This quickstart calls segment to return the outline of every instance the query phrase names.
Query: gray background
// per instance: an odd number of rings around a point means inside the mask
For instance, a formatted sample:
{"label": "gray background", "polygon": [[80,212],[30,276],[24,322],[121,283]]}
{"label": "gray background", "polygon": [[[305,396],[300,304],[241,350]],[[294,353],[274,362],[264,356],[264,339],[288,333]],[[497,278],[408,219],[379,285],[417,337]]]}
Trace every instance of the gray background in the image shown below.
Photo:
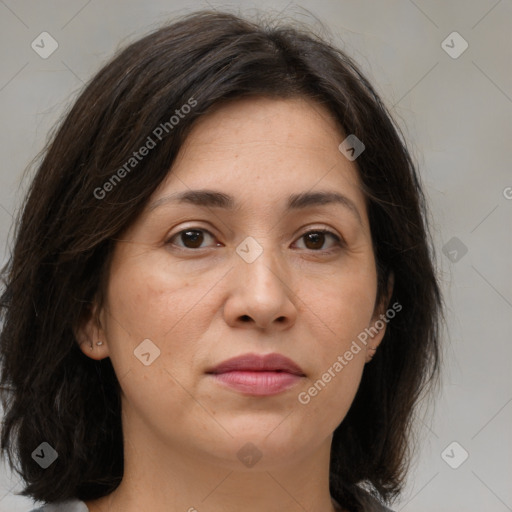
{"label": "gray background", "polygon": [[[457,1],[425,0],[388,0],[380,2],[365,0],[303,0],[301,4],[265,0],[224,3],[174,0],[85,1],[0,1],[0,29],[2,64],[0,71],[0,106],[1,110],[0,233],[3,262],[8,251],[7,240],[12,224],[12,215],[22,199],[21,172],[43,147],[48,132],[83,85],[115,50],[174,17],[199,8],[211,6],[245,14],[253,13],[255,7],[292,19],[315,25],[315,17],[327,24],[341,47],[353,56],[377,88],[405,133],[420,169],[431,206],[439,271],[447,305],[443,383],[435,409],[418,419],[419,450],[403,496],[393,507],[398,511],[512,511],[512,442],[510,432],[512,416],[512,356],[511,331],[512,305],[511,248],[512,178],[508,151],[511,140],[512,98],[512,2],[508,0]],[[0,511],[24,511],[30,509],[32,502],[13,494],[20,488],[16,478],[4,469],[0,471]],[[42,59],[30,46],[42,31],[48,31],[60,46],[48,59]],[[456,30],[470,46],[456,59],[444,51],[461,52],[461,40],[446,37]],[[470,455],[456,470],[449,466],[460,463],[465,449]]]}

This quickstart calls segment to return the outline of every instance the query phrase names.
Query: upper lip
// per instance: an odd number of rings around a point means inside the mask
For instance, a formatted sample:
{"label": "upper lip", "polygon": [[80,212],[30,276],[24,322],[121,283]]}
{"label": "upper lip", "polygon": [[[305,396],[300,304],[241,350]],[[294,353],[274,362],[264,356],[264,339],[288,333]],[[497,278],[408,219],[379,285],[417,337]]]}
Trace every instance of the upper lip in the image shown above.
{"label": "upper lip", "polygon": [[216,374],[224,373],[232,371],[282,371],[301,376],[305,376],[303,370],[292,360],[278,353],[274,353],[263,355],[248,353],[224,361],[206,372]]}

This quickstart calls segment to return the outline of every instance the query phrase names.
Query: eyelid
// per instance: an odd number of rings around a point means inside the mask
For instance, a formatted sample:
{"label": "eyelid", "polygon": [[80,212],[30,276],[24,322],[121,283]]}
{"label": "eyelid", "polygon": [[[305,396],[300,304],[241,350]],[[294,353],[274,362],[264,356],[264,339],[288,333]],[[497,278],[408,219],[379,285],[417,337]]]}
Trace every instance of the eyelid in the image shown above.
{"label": "eyelid", "polygon": [[[306,235],[310,233],[322,233],[327,235],[331,235],[335,240],[338,247],[346,247],[346,243],[343,237],[336,232],[331,229],[324,227],[309,227],[304,231],[296,238],[296,241],[299,240]],[[310,252],[315,253],[326,253],[331,252],[336,248],[332,248],[328,249],[314,250],[309,250]]]}
{"label": "eyelid", "polygon": [[200,226],[193,225],[191,226],[187,226],[172,234],[167,237],[165,243],[168,244],[173,245],[178,248],[183,250],[192,251],[198,251],[198,250],[207,248],[209,247],[202,247],[198,249],[192,249],[178,245],[174,244],[172,240],[183,233],[187,231],[200,231],[206,233],[210,236],[215,240],[217,238],[210,230]]}
{"label": "eyelid", "polygon": [[[324,227],[308,227],[308,228],[295,237],[293,244],[309,233],[321,233],[329,235],[334,238],[338,247],[346,247],[346,242],[343,237],[331,229]],[[216,236],[209,230],[203,227],[195,225],[192,225],[181,229],[167,238],[166,244],[170,244],[180,249],[187,251],[198,251],[201,249],[206,249],[209,247],[201,247],[193,249],[181,246],[173,243],[172,240],[179,235],[187,231],[198,231],[206,233],[216,240]],[[323,253],[332,252],[334,248],[314,250],[305,248],[306,251],[314,253]],[[218,246],[218,241],[216,245]]]}

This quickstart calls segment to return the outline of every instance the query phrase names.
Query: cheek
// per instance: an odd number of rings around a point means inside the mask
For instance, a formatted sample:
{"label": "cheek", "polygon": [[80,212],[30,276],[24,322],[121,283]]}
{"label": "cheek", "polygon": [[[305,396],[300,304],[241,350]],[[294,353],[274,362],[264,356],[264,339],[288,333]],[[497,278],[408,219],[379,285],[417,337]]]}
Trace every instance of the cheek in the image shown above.
{"label": "cheek", "polygon": [[[144,408],[144,401],[152,402],[154,410],[159,410],[154,404],[161,403],[175,411],[190,400],[190,396],[184,393],[184,388],[193,394],[196,384],[196,373],[192,369],[200,371],[205,361],[212,357],[208,353],[217,333],[212,328],[213,317],[219,313],[219,299],[212,287],[219,279],[205,278],[204,273],[185,273],[179,268],[169,269],[169,262],[162,253],[146,258],[140,257],[128,258],[111,273],[108,292],[109,310],[107,336],[112,363],[117,376],[129,375],[131,382],[125,382],[124,393]],[[146,367],[133,353],[142,354],[138,348],[143,342],[148,344],[151,361],[154,353],[158,356]],[[205,341],[210,340],[210,347]]]}
{"label": "cheek", "polygon": [[151,418],[154,424],[169,425],[176,421],[176,416],[192,410],[200,417],[200,411],[196,411],[197,405],[191,397],[195,395],[195,384],[191,370],[200,351],[197,340],[201,338],[201,325],[193,320],[197,314],[201,318],[201,298],[206,294],[198,285],[190,286],[174,274],[161,271],[158,266],[120,269],[111,275],[108,298],[109,308],[107,335],[111,360],[122,390],[123,399],[131,405],[123,407],[136,423],[138,418]]}
{"label": "cheek", "polygon": [[307,317],[315,316],[317,320],[311,319],[318,327],[318,337],[326,340],[327,345],[333,349],[340,350],[370,324],[373,313],[376,295],[376,275],[374,267],[368,265],[355,268],[349,268],[332,275],[321,283],[310,283],[307,295],[304,288],[301,295],[306,306],[303,314]]}
{"label": "cheek", "polygon": [[315,292],[309,294],[307,307],[302,312],[303,318],[308,318],[313,341],[315,358],[314,371],[301,391],[301,395],[297,397],[300,404],[310,411],[318,425],[327,432],[336,428],[343,419],[348,411],[357,391],[365,364],[365,346],[358,340],[358,336],[370,324],[374,307],[376,287],[376,276],[374,267],[369,265],[349,272],[339,272],[320,287],[309,287]]}
{"label": "cheek", "polygon": [[339,425],[346,415],[353,401],[361,379],[364,363],[363,350],[358,354],[352,354],[350,362],[343,357],[344,351],[340,355],[341,359],[337,361],[337,356],[333,358],[329,365],[324,367],[310,379],[307,386],[303,388],[297,398],[300,407],[304,408],[317,426],[330,433]]}
{"label": "cheek", "polygon": [[[360,292],[359,288],[352,289],[347,287],[344,294],[340,297],[340,293],[330,295],[322,294],[324,299],[323,306],[319,311],[322,322],[315,319],[310,321],[318,327],[312,329],[313,334],[314,350],[308,349],[310,356],[314,353],[314,365],[310,366],[312,371],[297,397],[297,401],[314,424],[327,435],[339,425],[346,415],[355,397],[365,365],[365,347],[357,338],[369,323],[373,309],[373,295]],[[310,318],[315,315],[308,314]]]}
{"label": "cheek", "polygon": [[106,333],[111,360],[119,380],[126,374],[137,384],[128,391],[137,395],[140,385],[140,393],[157,397],[177,385],[172,379],[171,374],[181,382],[189,377],[186,369],[190,367],[200,334],[198,322],[190,321],[196,316],[200,316],[202,291],[198,286],[188,286],[176,275],[161,271],[157,266],[138,268],[120,268],[111,275],[108,294],[108,308]]}
{"label": "cheek", "polygon": [[159,261],[150,258],[144,265],[126,265],[113,273],[110,280],[108,296],[112,321],[110,326],[123,329],[130,338],[141,340],[147,338],[164,341],[173,339],[172,332],[181,327],[180,323],[190,323],[190,312],[194,309],[201,306],[201,298],[205,295],[207,282],[198,278],[186,279],[177,271],[168,269],[168,263]]}

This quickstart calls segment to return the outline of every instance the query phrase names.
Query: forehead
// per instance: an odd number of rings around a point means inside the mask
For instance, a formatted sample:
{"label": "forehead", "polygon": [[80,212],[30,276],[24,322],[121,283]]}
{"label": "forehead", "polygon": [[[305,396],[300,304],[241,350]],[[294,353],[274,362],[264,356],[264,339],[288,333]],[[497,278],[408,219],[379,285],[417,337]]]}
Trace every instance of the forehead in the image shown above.
{"label": "forehead", "polygon": [[362,196],[357,166],[342,155],[338,148],[345,135],[333,116],[326,108],[315,101],[303,98],[281,99],[261,97],[233,100],[216,107],[195,124],[184,143],[167,178],[161,185],[155,194],[157,198],[166,191],[203,187],[213,188],[220,186],[229,188],[237,195],[250,195],[258,193],[263,188],[269,196],[287,189],[287,193],[333,187],[352,189],[352,194]]}
{"label": "forehead", "polygon": [[[303,97],[296,97],[285,99],[260,96],[254,96],[246,98],[238,98],[215,105],[213,109],[204,115],[200,121],[196,124],[189,137],[189,143],[202,141],[206,143],[222,138],[228,138],[233,135],[241,142],[249,142],[254,140],[254,130],[261,135],[279,130],[280,141],[296,142],[299,137],[307,136],[308,140],[324,143],[329,135],[337,139],[341,134],[341,128],[327,108],[314,100]],[[235,127],[237,132],[232,132]]]}

